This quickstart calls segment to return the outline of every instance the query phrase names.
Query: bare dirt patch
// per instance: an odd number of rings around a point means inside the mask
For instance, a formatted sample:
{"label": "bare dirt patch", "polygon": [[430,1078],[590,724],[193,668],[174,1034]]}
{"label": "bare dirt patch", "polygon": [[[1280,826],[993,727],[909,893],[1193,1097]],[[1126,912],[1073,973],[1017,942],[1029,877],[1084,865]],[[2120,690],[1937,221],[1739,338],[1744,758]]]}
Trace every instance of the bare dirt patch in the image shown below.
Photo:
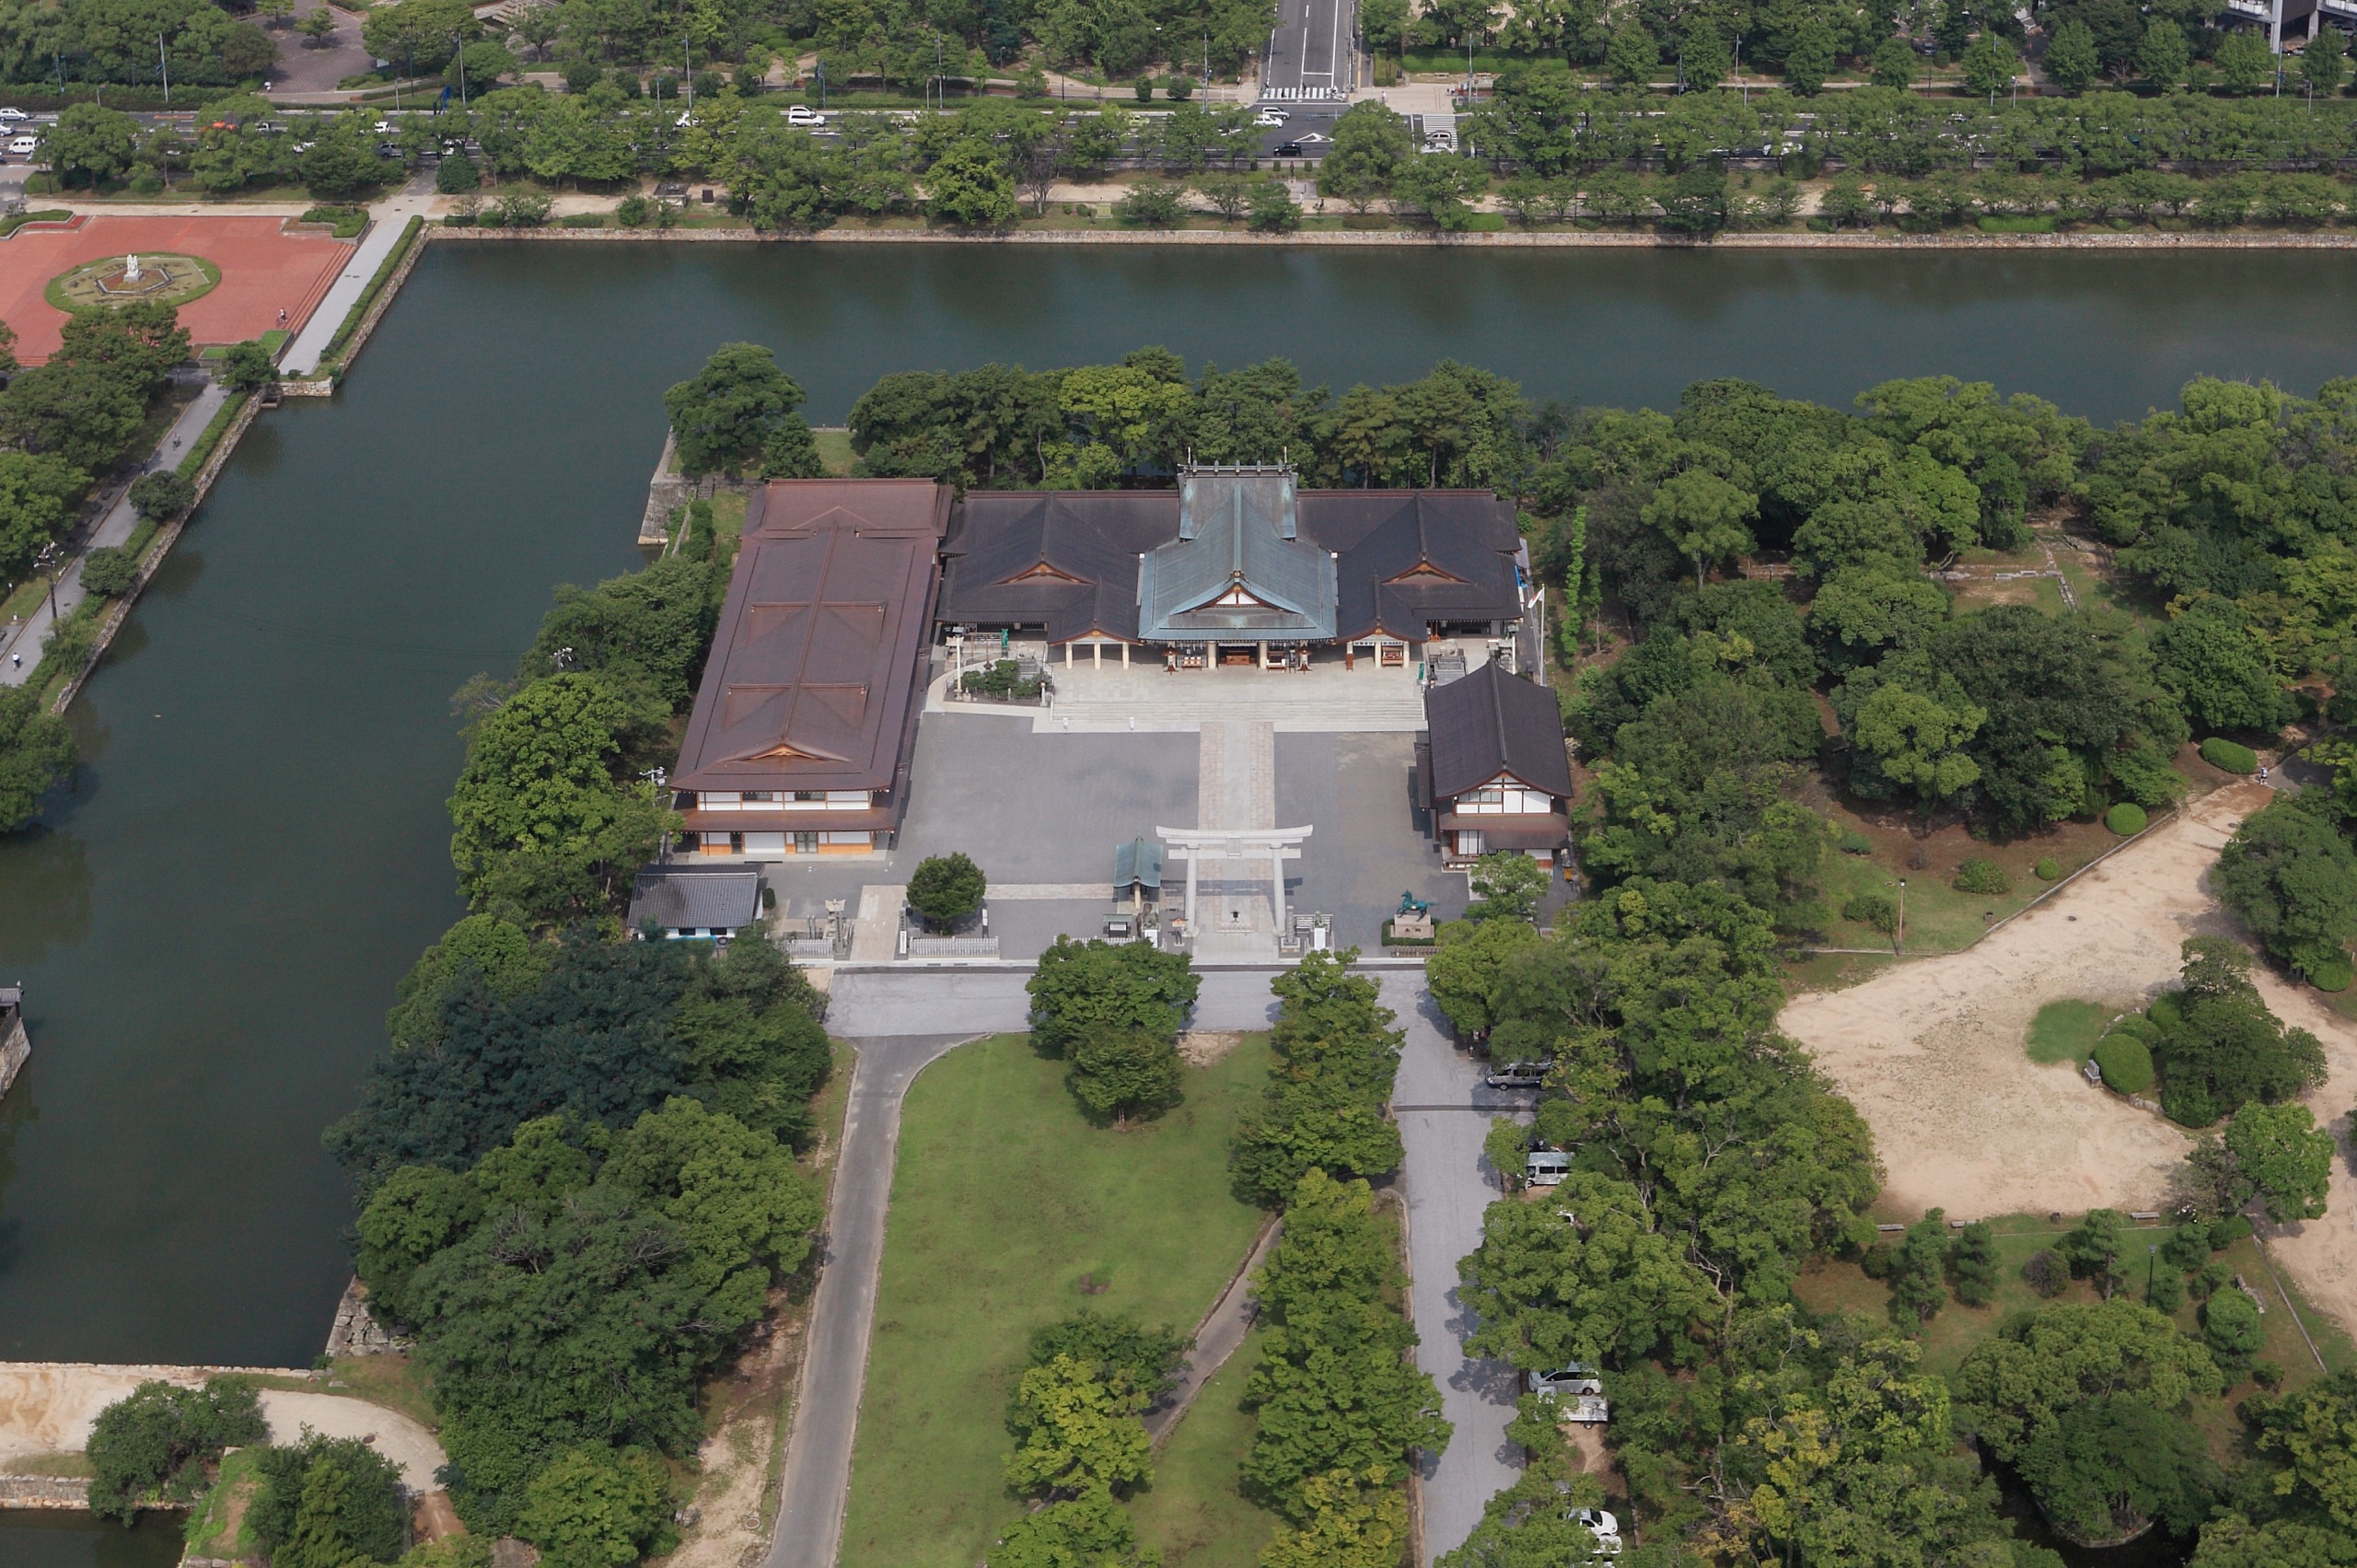
{"label": "bare dirt patch", "polygon": [[779,1292],[772,1294],[772,1309],[749,1347],[729,1372],[707,1385],[704,1394],[708,1434],[697,1455],[701,1473],[692,1481],[694,1520],[681,1530],[681,1546],[666,1561],[667,1568],[735,1568],[765,1556],[769,1549],[769,1521],[776,1504],[772,1465],[782,1452],[780,1424],[801,1363],[807,1307]]}
{"label": "bare dirt patch", "polygon": [[1177,1049],[1183,1061],[1191,1067],[1207,1067],[1221,1060],[1236,1049],[1244,1037],[1240,1031],[1181,1031],[1177,1038]]}
{"label": "bare dirt patch", "polygon": [[[2242,935],[2208,893],[2206,876],[2236,825],[2270,797],[2265,787],[2244,782],[2218,790],[1967,951],[1898,964],[1850,989],[1796,996],[1782,1017],[1784,1030],[1802,1042],[1872,1126],[1888,1174],[1885,1199],[1902,1214],[1943,1206],[1953,1217],[2156,1206],[2191,1138],[2181,1129],[2084,1081],[2070,1064],[2041,1066],[2028,1061],[2023,1044],[2036,1011],[2047,1002],[2082,997],[2138,1006],[2177,979],[2183,940],[2203,934]],[[2336,1164],[2328,1218],[2282,1234],[2271,1246],[2276,1257],[2320,1309],[2357,1330],[2357,1185],[2345,1160]],[[2346,1140],[2345,1109],[2357,1095],[2357,1028],[2316,995],[2262,969],[2255,977],[2270,1006],[2288,1023],[2314,1031],[2326,1048],[2329,1080],[2307,1103]]]}

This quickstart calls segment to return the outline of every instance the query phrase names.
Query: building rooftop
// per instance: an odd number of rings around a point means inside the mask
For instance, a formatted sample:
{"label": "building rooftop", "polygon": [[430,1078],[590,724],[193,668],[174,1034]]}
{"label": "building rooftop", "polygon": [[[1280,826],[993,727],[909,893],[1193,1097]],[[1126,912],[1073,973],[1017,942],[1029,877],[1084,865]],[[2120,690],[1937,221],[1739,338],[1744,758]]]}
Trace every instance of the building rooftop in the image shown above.
{"label": "building rooftop", "polygon": [[1507,672],[1499,661],[1491,660],[1463,678],[1428,690],[1425,695],[1433,796],[1442,802],[1507,774],[1530,789],[1569,798],[1573,788],[1557,699],[1550,691]]}
{"label": "building rooftop", "polygon": [[1330,640],[1334,635],[1337,573],[1334,554],[1298,535],[1294,472],[1285,467],[1195,467],[1181,470],[1178,536],[1156,546],[1140,564],[1138,581],[1140,635],[1155,642],[1242,639]]}
{"label": "building rooftop", "polygon": [[715,637],[672,784],[684,790],[888,790],[895,788],[913,725],[921,657],[929,632],[950,491],[927,480],[774,481],[753,496]]}
{"label": "building rooftop", "polygon": [[737,930],[757,923],[760,912],[761,872],[757,868],[711,867],[690,865],[649,865],[635,875],[627,917],[627,927],[634,933],[649,923],[668,930]]}

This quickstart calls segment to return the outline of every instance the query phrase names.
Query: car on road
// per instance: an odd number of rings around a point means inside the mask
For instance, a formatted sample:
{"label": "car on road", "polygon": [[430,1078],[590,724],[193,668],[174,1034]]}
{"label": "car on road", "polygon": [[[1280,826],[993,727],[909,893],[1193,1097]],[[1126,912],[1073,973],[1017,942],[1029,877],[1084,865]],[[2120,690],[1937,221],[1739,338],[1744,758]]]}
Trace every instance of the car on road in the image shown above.
{"label": "car on road", "polygon": [[1548,1074],[1552,1071],[1555,1063],[1550,1059],[1531,1061],[1517,1061],[1492,1067],[1485,1076],[1484,1083],[1491,1088],[1534,1088],[1542,1086]]}
{"label": "car on road", "polygon": [[1286,122],[1288,117],[1284,112],[1272,109],[1262,109],[1256,117],[1255,125],[1264,128],[1282,127]]}
{"label": "car on road", "polygon": [[397,134],[399,128],[392,120],[380,118],[374,123],[372,130],[375,134],[383,135]]}
{"label": "car on road", "polygon": [[249,128],[258,134],[284,134],[288,128],[284,122],[264,119],[254,122]]}
{"label": "car on road", "polygon": [[36,136],[28,134],[14,137],[6,143],[6,153],[11,156],[31,157],[37,152],[40,139]]}
{"label": "car on road", "polygon": [[26,110],[13,107],[0,107],[0,122],[20,122],[29,118]]}
{"label": "car on road", "polygon": [[1290,140],[1280,144],[1273,149],[1272,156],[1280,157],[1299,157],[1305,156],[1305,151],[1302,142],[1295,140]]}
{"label": "car on road", "polygon": [[826,124],[826,115],[805,105],[797,104],[789,106],[785,112],[786,122],[793,126],[820,127]]}
{"label": "car on road", "polygon": [[1617,1517],[1611,1511],[1597,1508],[1577,1507],[1568,1510],[1568,1521],[1586,1527],[1596,1539],[1598,1552],[1606,1556],[1618,1556],[1622,1549],[1622,1540]]}

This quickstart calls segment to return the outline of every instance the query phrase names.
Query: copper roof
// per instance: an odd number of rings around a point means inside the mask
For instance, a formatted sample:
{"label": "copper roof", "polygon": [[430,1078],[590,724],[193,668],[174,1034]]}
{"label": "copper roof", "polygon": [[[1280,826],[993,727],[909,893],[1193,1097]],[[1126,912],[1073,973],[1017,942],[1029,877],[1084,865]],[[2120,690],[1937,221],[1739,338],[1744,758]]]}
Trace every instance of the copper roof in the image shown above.
{"label": "copper roof", "polygon": [[726,599],[672,784],[687,790],[894,789],[912,725],[919,661],[929,632],[940,540],[947,520],[951,492],[930,480],[773,481],[751,501]]}

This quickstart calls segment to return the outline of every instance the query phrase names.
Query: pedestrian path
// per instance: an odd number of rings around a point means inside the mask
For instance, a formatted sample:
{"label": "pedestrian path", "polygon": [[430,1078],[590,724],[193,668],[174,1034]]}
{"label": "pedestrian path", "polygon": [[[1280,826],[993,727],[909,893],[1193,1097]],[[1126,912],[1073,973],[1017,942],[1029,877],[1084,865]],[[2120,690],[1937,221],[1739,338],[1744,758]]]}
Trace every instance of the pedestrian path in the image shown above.
{"label": "pedestrian path", "polygon": [[[126,544],[139,522],[129,498],[127,482],[96,528],[83,540],[67,547],[75,552],[60,575],[54,589],[21,625],[0,627],[0,685],[21,686],[30,676],[55,621],[69,618],[87,596],[81,581],[83,556],[88,549]],[[182,412],[141,470],[141,473],[174,467],[227,401],[228,393],[216,382],[210,381]]]}
{"label": "pedestrian path", "polygon": [[435,198],[430,176],[420,176],[396,193],[370,206],[372,225],[340,273],[284,354],[280,362],[286,375],[301,377],[316,374],[328,344],[398,241],[411,215],[425,216]]}

